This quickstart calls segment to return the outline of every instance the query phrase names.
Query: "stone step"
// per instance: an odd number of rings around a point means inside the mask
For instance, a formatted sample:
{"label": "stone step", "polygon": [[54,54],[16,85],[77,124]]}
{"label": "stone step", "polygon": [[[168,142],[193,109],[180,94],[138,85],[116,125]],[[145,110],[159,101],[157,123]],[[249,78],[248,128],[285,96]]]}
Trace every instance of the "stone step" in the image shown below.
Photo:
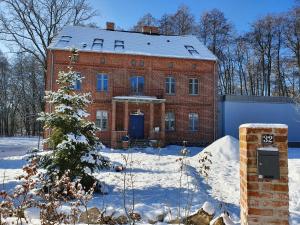
{"label": "stone step", "polygon": [[130,147],[135,147],[144,148],[149,147],[149,140],[145,139],[132,139],[134,140],[130,140]]}

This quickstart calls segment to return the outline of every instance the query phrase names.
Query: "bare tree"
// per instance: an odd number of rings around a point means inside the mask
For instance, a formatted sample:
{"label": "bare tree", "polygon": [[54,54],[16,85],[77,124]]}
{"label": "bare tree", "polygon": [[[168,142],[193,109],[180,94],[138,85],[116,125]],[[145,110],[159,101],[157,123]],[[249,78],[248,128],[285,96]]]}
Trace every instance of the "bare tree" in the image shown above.
{"label": "bare tree", "polygon": [[40,124],[36,122],[37,113],[42,110],[43,88],[43,68],[34,56],[30,54],[21,53],[17,54],[15,58],[10,59],[11,63],[9,64],[5,56],[0,52],[0,128],[0,135],[9,136],[17,134],[38,135],[40,127]]}
{"label": "bare tree", "polygon": [[36,58],[46,71],[46,51],[54,36],[66,25],[78,25],[87,22],[97,13],[92,9],[87,0],[0,0],[0,8],[2,9],[0,12],[0,38],[17,46],[22,51],[30,53],[36,57]]}
{"label": "bare tree", "polygon": [[174,33],[178,35],[183,35],[192,34],[194,31],[195,26],[194,17],[191,13],[189,8],[185,5],[181,5],[172,17]]}
{"label": "bare tree", "polygon": [[211,51],[219,57],[221,56],[223,47],[227,45],[229,42],[231,34],[233,28],[231,24],[232,23],[229,23],[223,12],[217,9],[213,9],[213,10],[206,12],[204,12],[201,16],[199,26],[199,35],[200,39],[204,42],[204,44],[208,46]]}
{"label": "bare tree", "polygon": [[173,16],[169,14],[164,14],[160,19],[159,21],[159,25],[160,33],[164,35],[173,35],[175,34],[173,22]]}
{"label": "bare tree", "polygon": [[132,28],[133,31],[142,32],[143,25],[144,26],[157,26],[157,19],[153,17],[151,13],[148,13],[146,14],[138,20],[137,24]]}
{"label": "bare tree", "polygon": [[9,76],[8,78],[9,71],[9,67],[8,60],[0,50],[0,104],[0,135],[7,134],[9,133],[8,127],[9,121],[9,107],[11,107],[11,105],[9,99],[9,95],[8,90],[10,85],[9,82]]}
{"label": "bare tree", "polygon": [[210,50],[218,57],[219,61],[219,89],[221,94],[232,94],[235,92],[234,85],[234,64],[232,60],[231,52],[232,45],[231,47],[232,33],[233,27],[228,21],[222,12],[217,9],[213,9],[213,10],[203,13],[200,19],[198,35],[199,37]]}
{"label": "bare tree", "polygon": [[266,95],[271,96],[271,83],[272,61],[272,53],[273,49],[274,31],[275,25],[274,18],[270,15],[267,16],[262,18],[256,21],[252,24],[251,30],[248,34],[248,39],[251,43],[253,48],[255,49],[257,54],[260,58],[260,64],[261,68],[260,69],[262,77],[262,82],[260,82],[261,88],[261,95]]}
{"label": "bare tree", "polygon": [[291,50],[294,56],[296,65],[297,65],[298,69],[297,73],[298,81],[298,88],[300,91],[300,1],[299,1],[297,6],[295,6],[292,10],[287,13],[285,23],[285,29],[284,33],[285,41],[286,46]]}

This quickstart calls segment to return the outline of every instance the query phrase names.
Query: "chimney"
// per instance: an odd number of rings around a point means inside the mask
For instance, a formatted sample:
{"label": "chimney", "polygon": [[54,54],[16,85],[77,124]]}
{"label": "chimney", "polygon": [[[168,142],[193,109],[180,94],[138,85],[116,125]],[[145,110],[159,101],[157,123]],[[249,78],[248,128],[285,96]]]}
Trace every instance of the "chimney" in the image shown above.
{"label": "chimney", "polygon": [[106,29],[109,30],[114,31],[115,29],[115,24],[112,22],[106,22]]}
{"label": "chimney", "polygon": [[159,34],[159,30],[158,27],[152,26],[143,26],[142,29],[142,33],[147,34]]}

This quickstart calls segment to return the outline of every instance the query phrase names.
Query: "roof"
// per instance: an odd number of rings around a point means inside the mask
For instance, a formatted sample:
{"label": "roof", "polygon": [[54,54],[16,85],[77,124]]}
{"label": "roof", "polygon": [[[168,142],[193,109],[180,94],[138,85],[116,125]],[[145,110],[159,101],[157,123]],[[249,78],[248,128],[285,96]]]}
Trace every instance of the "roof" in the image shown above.
{"label": "roof", "polygon": [[201,43],[197,37],[192,35],[178,36],[154,35],[133,32],[119,31],[113,31],[96,28],[76,26],[66,26],[53,40],[48,49],[63,50],[74,48],[78,49],[80,51],[99,52],[110,53],[127,54],[166,57],[195,59],[208,60],[217,60],[216,56],[205,47],[203,43]]}

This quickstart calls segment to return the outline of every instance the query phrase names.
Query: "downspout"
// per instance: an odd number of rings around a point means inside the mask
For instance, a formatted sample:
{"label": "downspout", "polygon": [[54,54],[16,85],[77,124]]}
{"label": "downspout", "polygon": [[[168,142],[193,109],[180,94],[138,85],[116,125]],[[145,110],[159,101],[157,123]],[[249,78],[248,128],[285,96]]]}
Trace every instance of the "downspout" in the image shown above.
{"label": "downspout", "polygon": [[[50,48],[51,58],[51,65],[50,80],[50,90],[53,91],[53,85],[54,69],[54,55],[51,49]],[[51,114],[52,111],[52,104],[49,104],[49,110]]]}
{"label": "downspout", "polygon": [[214,104],[213,108],[214,114],[213,112],[214,116],[214,142],[216,139],[216,133],[217,131],[216,126],[217,122],[216,109],[217,109],[216,104],[217,104],[216,99],[217,94],[216,90],[217,92],[216,88],[217,84],[216,77],[216,65],[217,61],[215,61],[214,64],[213,72],[214,74],[214,89],[213,87],[214,93]]}
{"label": "downspout", "polygon": [[[50,70],[50,91],[53,91],[53,85],[54,69],[54,55],[52,51],[52,49],[50,49],[49,52],[51,56],[51,60],[49,61],[51,61]],[[53,104],[49,103],[49,113],[53,112],[52,111],[52,105]],[[51,134],[51,131],[52,130],[48,129],[48,138]]]}

